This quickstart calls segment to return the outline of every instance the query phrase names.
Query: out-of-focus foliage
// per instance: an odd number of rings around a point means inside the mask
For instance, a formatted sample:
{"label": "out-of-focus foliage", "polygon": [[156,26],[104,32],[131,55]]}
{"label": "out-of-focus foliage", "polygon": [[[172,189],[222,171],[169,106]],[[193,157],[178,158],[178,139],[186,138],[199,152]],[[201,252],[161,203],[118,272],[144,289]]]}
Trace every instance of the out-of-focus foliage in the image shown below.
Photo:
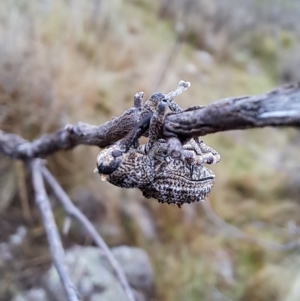
{"label": "out-of-focus foliage", "polygon": [[186,35],[187,39],[191,44],[211,52],[219,59],[237,61],[251,57],[258,58],[269,73],[276,78],[286,81],[296,80],[300,80],[300,73],[293,68],[292,63],[299,63],[299,55],[300,27],[299,17],[300,13],[300,5],[299,1],[293,0],[258,0],[245,0],[241,1],[235,0],[164,0],[160,2],[160,15],[166,18],[170,18],[175,22],[179,21],[183,22],[186,28]]}
{"label": "out-of-focus foliage", "polygon": [[[223,97],[264,92],[279,84],[279,80],[299,79],[299,1],[244,0],[204,1],[89,0],[60,1],[46,0],[6,0],[0,3],[0,128],[33,139],[43,133],[52,131],[68,123],[78,121],[99,124],[131,106],[134,93],[145,90],[147,97],[156,87],[157,81],[167,64],[167,71],[159,86],[160,92],[167,92],[175,87],[180,79],[191,81],[192,87],[177,100],[184,107],[197,104],[205,104]],[[292,294],[297,291],[300,276],[290,263],[299,261],[298,254],[281,254],[231,237],[230,232],[210,221],[199,204],[184,205],[181,210],[174,206],[163,205],[154,200],[145,200],[138,191],[118,189],[102,181],[92,173],[98,148],[80,146],[71,152],[61,152],[47,159],[51,169],[79,207],[93,222],[110,245],[127,244],[143,247],[150,255],[155,272],[157,300],[226,300],[224,295],[233,300],[258,301],[284,300],[296,301]],[[299,133],[295,130],[263,129],[222,133],[203,138],[222,155],[221,162],[213,168],[217,176],[217,182],[209,199],[212,207],[221,218],[249,234],[260,238],[285,242],[299,238],[300,207],[299,202]],[[14,260],[3,266],[0,259],[0,300],[6,300],[18,288],[30,287],[49,264],[49,256],[43,230],[33,202],[27,175],[22,166],[0,157],[0,240],[5,242],[20,224],[29,228],[26,241],[14,256]],[[167,62],[177,37],[174,25],[181,21],[185,26],[181,48],[168,66]],[[73,224],[70,234],[64,242],[67,247],[75,243],[90,244],[82,230]],[[58,225],[62,226],[65,217],[58,205],[54,207]],[[31,208],[28,214],[27,202]]]}

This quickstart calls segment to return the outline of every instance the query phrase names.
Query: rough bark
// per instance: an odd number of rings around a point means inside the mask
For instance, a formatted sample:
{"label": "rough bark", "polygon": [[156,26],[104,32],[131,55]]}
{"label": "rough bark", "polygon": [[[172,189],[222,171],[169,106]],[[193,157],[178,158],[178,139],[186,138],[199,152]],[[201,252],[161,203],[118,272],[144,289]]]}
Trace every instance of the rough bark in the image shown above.
{"label": "rough bark", "polygon": [[164,132],[167,137],[176,137],[187,138],[195,136],[202,136],[218,132],[224,131],[272,126],[281,127],[287,126],[300,127],[300,83],[295,83],[279,88],[267,93],[256,96],[230,97],[220,100],[200,109],[192,110],[188,110],[179,113],[171,114],[165,119]]}
{"label": "rough bark", "polygon": [[[176,138],[183,140],[192,137],[205,135],[223,131],[264,127],[268,126],[285,127],[300,127],[300,83],[294,83],[274,90],[267,93],[255,96],[231,97],[214,102],[207,106],[203,107],[192,107],[182,112],[172,113],[166,116],[164,124],[164,135],[176,144]],[[134,105],[135,106],[125,111],[122,115],[115,117],[101,125],[95,126],[80,122],[73,125],[67,125],[62,129],[50,134],[46,134],[31,142],[28,141],[15,134],[10,134],[0,130],[0,151],[11,158],[24,160],[39,157],[44,157],[53,153],[59,150],[71,149],[80,144],[93,145],[103,148],[113,143],[122,138],[133,129],[141,119],[143,111],[142,101],[143,93],[136,93]],[[199,99],[194,102],[201,102]]]}

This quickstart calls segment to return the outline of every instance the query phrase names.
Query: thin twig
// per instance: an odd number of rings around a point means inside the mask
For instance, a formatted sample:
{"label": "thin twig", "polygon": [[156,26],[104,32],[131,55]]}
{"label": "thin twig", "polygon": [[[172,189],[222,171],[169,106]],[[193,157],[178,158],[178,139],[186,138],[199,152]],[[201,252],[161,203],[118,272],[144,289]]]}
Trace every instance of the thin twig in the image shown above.
{"label": "thin twig", "polygon": [[185,5],[181,11],[181,15],[177,21],[175,25],[175,29],[176,37],[173,45],[168,54],[166,59],[164,63],[161,67],[159,74],[156,77],[156,83],[154,86],[154,90],[158,90],[163,82],[167,73],[178,56],[183,45],[186,39],[186,35],[187,33],[186,29],[185,22],[190,11],[192,7],[192,1],[186,1]]}
{"label": "thin twig", "polygon": [[22,210],[25,221],[30,225],[33,225],[33,219],[32,215],[28,198],[26,183],[25,179],[26,179],[24,172],[23,162],[16,161],[15,163],[16,173],[17,183],[20,197]]}
{"label": "thin twig", "polygon": [[85,216],[73,203],[69,197],[62,188],[47,168],[44,165],[42,168],[42,172],[45,179],[48,183],[51,188],[67,214],[77,220],[85,229],[88,235],[92,237],[97,246],[101,248],[106,256],[121,284],[127,296],[129,301],[134,301],[135,299],[134,295],[129,285],[126,277],[124,272],[112,254],[109,248],[105,242],[96,230],[92,223],[88,220]]}
{"label": "thin twig", "polygon": [[265,240],[260,238],[254,237],[245,233],[234,226],[229,224],[217,215],[210,206],[209,201],[205,201],[207,202],[201,204],[208,219],[217,226],[224,231],[231,237],[243,240],[250,243],[261,246],[268,249],[277,251],[282,252],[286,252],[295,250],[300,248],[300,239],[284,244],[278,243]]}
{"label": "thin twig", "polygon": [[179,53],[182,45],[183,43],[183,39],[181,34],[181,30],[178,30],[176,34],[176,38],[174,44],[169,52],[167,57],[164,63],[160,67],[161,69],[158,76],[156,75],[155,85],[154,86],[154,90],[158,90],[159,89],[161,84],[163,81],[168,70],[172,64],[176,57]]}
{"label": "thin twig", "polygon": [[172,100],[177,97],[185,91],[191,86],[191,82],[179,81],[177,88],[173,91],[169,92],[165,97],[168,101]]}
{"label": "thin twig", "polygon": [[40,160],[36,159],[30,162],[30,166],[32,174],[32,178],[33,186],[35,194],[35,200],[40,210],[42,217],[50,248],[52,259],[55,267],[58,273],[63,287],[67,296],[68,301],[80,301],[79,295],[68,273],[66,265],[64,261],[64,252],[63,248],[62,243],[59,236],[58,231],[50,204],[44,185],[42,174],[41,164]]}

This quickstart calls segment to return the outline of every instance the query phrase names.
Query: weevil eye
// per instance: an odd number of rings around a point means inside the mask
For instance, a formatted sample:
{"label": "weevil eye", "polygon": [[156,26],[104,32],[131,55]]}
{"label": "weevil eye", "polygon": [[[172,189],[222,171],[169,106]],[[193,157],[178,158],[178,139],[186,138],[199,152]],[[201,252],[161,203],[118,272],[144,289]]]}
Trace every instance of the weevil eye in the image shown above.
{"label": "weevil eye", "polygon": [[113,150],[115,151],[112,151],[111,155],[116,158],[117,157],[119,157],[123,154],[122,151],[118,150]]}

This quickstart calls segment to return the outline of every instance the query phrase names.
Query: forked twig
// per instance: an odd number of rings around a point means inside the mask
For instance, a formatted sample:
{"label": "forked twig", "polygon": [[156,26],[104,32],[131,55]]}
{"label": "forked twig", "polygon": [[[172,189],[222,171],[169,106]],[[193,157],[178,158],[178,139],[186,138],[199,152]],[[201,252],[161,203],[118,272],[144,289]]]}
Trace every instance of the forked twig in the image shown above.
{"label": "forked twig", "polygon": [[64,261],[64,250],[62,244],[55,221],[51,207],[44,185],[42,174],[42,168],[41,163],[39,159],[35,159],[30,162],[30,166],[32,175],[32,181],[35,194],[35,201],[39,208],[41,213],[48,241],[53,262],[56,269],[58,273],[64,290],[67,296],[67,301],[80,301],[79,295],[68,273],[67,267]]}
{"label": "forked twig", "polygon": [[111,264],[112,268],[120,282],[127,296],[129,301],[134,301],[135,299],[133,292],[129,285],[124,272],[112,254],[110,250],[105,242],[96,230],[92,224],[85,216],[73,203],[69,197],[62,188],[50,172],[44,165],[41,168],[43,176],[51,188],[67,214],[77,220],[84,228],[88,235],[92,238],[99,248],[101,248],[110,264]]}

